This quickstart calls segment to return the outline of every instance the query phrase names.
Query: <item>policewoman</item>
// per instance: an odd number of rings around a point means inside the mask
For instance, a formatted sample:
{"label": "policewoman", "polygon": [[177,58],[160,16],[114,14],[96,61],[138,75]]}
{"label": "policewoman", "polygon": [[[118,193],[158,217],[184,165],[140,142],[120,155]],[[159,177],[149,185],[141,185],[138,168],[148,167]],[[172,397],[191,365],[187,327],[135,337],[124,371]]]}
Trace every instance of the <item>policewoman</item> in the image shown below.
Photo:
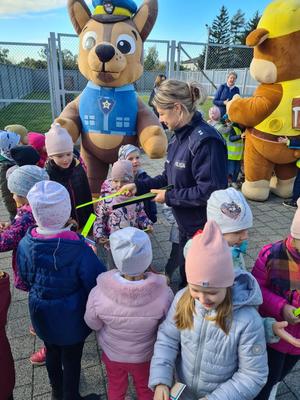
{"label": "policewoman", "polygon": [[[174,133],[169,144],[164,170],[161,175],[141,181],[137,180],[136,185],[137,193],[142,194],[150,190],[157,194],[154,200],[158,203],[165,203],[172,208],[180,232],[179,255],[179,263],[182,282],[183,287],[186,283],[184,266],[183,249],[188,239],[192,237],[197,230],[204,227],[206,220],[206,209],[207,201],[213,191],[227,187],[227,153],[226,144],[220,134],[203,120],[201,113],[197,109],[197,104],[205,102],[206,94],[203,88],[197,83],[188,83],[176,80],[165,80],[160,86],[152,102],[159,113],[160,122],[165,124]],[[167,191],[159,188],[164,187],[173,184],[173,189]]]}

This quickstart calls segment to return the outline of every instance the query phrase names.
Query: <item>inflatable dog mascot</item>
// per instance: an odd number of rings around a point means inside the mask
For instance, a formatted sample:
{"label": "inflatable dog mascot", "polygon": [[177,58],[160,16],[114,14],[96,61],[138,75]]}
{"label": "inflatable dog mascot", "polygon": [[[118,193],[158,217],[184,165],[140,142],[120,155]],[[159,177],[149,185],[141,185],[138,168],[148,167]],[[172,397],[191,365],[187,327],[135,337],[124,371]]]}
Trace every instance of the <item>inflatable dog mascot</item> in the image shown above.
{"label": "inflatable dog mascot", "polygon": [[68,0],[68,9],[73,26],[80,39],[80,48],[78,60],[79,70],[89,81],[86,87],[79,97],[67,105],[57,120],[70,134],[75,142],[81,133],[82,146],[81,150],[83,158],[87,165],[89,182],[93,193],[99,192],[101,182],[106,178],[110,163],[116,161],[119,147],[124,144],[140,144],[150,158],[160,158],[164,156],[167,144],[166,136],[158,120],[151,110],[137,97],[133,84],[143,74],[143,43],[151,31],[157,16],[157,0],[145,0],[138,10],[133,0],[93,0],[94,10],[93,15],[83,0]]}
{"label": "inflatable dog mascot", "polygon": [[247,99],[235,98],[228,104],[227,111],[231,120],[239,123],[247,127],[244,159],[245,165],[245,181],[242,190],[246,197],[253,200],[263,201],[268,198],[270,190],[280,197],[291,197],[294,178],[297,172],[296,162],[300,155],[300,152],[288,148],[286,144],[278,142],[278,138],[284,136],[300,139],[300,0],[275,0],[266,7],[257,28],[247,36],[247,45],[254,46],[254,56],[250,68],[252,77],[261,82],[252,97]]}

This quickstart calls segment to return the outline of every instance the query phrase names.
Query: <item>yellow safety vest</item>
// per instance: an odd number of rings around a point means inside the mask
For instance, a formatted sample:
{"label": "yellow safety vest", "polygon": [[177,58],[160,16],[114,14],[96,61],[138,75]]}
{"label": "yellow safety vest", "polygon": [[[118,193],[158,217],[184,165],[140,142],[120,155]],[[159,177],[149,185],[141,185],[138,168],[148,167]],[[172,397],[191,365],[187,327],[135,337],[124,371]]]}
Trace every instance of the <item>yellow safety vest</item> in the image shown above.
{"label": "yellow safety vest", "polygon": [[278,82],[282,85],[283,91],[283,96],[277,108],[268,117],[254,128],[263,132],[272,134],[276,136],[298,136],[300,133],[299,129],[292,128],[292,121],[295,116],[295,109],[293,114],[292,105],[293,99],[300,98],[300,79],[290,80],[292,81]]}
{"label": "yellow safety vest", "polygon": [[[228,155],[228,160],[234,160],[238,161],[242,159],[243,155],[243,151],[244,147],[243,140],[241,139],[233,142],[229,140],[229,133],[226,138]],[[237,127],[232,127],[237,135],[240,135],[241,133],[240,129]]]}

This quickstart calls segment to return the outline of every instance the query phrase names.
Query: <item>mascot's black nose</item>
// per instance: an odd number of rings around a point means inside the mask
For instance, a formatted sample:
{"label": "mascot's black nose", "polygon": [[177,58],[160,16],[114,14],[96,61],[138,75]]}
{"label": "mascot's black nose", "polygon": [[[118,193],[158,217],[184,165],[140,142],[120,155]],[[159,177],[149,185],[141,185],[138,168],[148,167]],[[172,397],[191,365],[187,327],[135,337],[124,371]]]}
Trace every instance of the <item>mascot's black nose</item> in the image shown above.
{"label": "mascot's black nose", "polygon": [[115,54],[115,50],[113,46],[105,44],[101,44],[103,45],[98,45],[95,50],[96,53],[100,61],[104,63],[109,61],[113,58]]}

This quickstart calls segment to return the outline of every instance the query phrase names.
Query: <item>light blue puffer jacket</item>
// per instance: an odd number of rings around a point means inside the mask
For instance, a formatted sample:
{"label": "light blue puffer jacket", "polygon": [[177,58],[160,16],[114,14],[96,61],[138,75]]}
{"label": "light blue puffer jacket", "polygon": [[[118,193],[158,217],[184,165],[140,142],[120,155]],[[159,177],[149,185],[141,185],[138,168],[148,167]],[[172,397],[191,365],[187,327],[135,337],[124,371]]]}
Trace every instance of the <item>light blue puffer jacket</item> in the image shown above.
{"label": "light blue puffer jacket", "polygon": [[181,400],[197,400],[205,397],[210,400],[251,400],[258,394],[266,382],[268,373],[265,337],[262,321],[255,307],[262,303],[262,298],[259,286],[256,281],[249,273],[242,271],[236,275],[233,290],[233,302],[234,308],[232,325],[228,336],[212,321],[205,319],[208,314],[199,301],[196,301],[196,314],[194,318],[194,329],[178,330],[174,321],[176,306],[185,289],[178,292],[169,311],[166,319],[160,326],[151,364],[149,385],[153,390],[159,383],[172,387],[175,364],[177,380],[188,385],[181,396]]}

